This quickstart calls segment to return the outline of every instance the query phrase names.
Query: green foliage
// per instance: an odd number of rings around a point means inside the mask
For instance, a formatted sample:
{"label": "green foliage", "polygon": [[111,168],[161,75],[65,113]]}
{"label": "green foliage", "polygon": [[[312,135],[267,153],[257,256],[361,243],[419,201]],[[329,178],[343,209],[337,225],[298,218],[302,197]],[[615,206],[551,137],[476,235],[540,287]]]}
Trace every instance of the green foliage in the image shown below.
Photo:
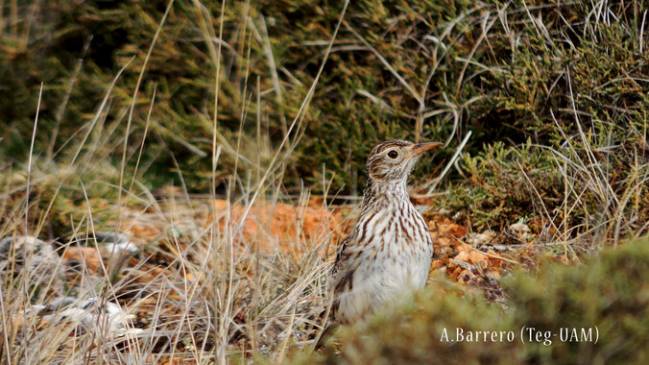
{"label": "green foliage", "polygon": [[[45,83],[35,152],[65,164],[75,152],[79,137],[93,127],[107,136],[98,139],[110,153],[105,158],[120,165],[124,136],[128,127],[127,171],[132,171],[147,126],[149,130],[139,171],[152,188],[182,179],[190,191],[205,192],[211,184],[213,119],[218,118],[216,140],[222,151],[215,176],[221,189],[234,177],[253,184],[263,175],[294,118],[299,120],[270,178],[273,185],[295,193],[304,183],[315,191],[359,193],[365,181],[365,155],[377,141],[389,138],[450,140],[449,147],[433,160],[423,161],[416,178],[428,181],[452,155],[455,145],[469,129],[472,133],[459,174],[453,169],[447,180],[453,194],[439,204],[478,213],[471,223],[479,227],[498,227],[545,209],[548,216],[586,227],[604,224],[612,215],[635,215],[623,221],[634,230],[649,216],[636,208],[646,199],[647,188],[633,188],[646,176],[649,57],[641,32],[642,12],[638,2],[611,4],[605,13],[591,2],[493,1],[351,1],[306,113],[298,119],[298,112],[315,78],[343,8],[341,2],[283,0],[226,3],[223,14],[219,2],[175,1],[160,28],[167,2],[22,2],[14,12],[11,3],[4,4],[8,20],[0,30],[0,113],[3,125],[0,157],[12,164],[26,160],[40,83]],[[564,209],[573,202],[559,202],[557,193],[575,190],[576,209]],[[113,78],[125,66],[112,91],[103,110],[99,108]],[[215,84],[219,69],[218,117],[215,113]],[[628,192],[633,204],[620,206],[622,199]],[[136,84],[142,71],[142,80],[134,100]],[[531,192],[530,183],[535,184],[538,194]],[[218,40],[222,20],[223,38]]]}
{"label": "green foliage", "polygon": [[[339,331],[336,345],[333,340],[322,352],[308,357],[303,353],[298,356],[300,363],[339,363],[354,364],[377,363],[509,364],[514,363],[543,364],[572,364],[576,363],[645,364],[649,356],[646,345],[649,340],[649,286],[642,278],[649,274],[649,239],[645,238],[616,248],[603,251],[601,256],[592,258],[583,266],[571,267],[549,262],[537,275],[524,272],[515,273],[504,282],[511,302],[507,309],[486,302],[473,294],[463,297],[433,287],[420,295],[415,302],[394,313],[377,316],[370,321]],[[465,335],[470,331],[515,331],[515,341],[441,342],[444,327],[448,330],[450,340],[455,339],[456,328],[463,328]],[[581,328],[593,328],[592,341],[561,341],[559,335],[560,328],[577,328],[582,340]],[[520,341],[522,326],[555,333],[551,345],[544,344],[543,340],[528,342],[529,335],[524,331],[526,343]],[[594,327],[599,331],[598,337]]]}
{"label": "green foliage", "polygon": [[463,169],[467,174],[470,185],[469,190],[462,186],[455,187],[451,192],[450,197],[446,202],[452,211],[466,211],[470,225],[480,228],[492,228],[504,229],[518,217],[527,218],[533,213],[541,210],[540,203],[550,204],[553,208],[563,201],[563,181],[549,153],[540,150],[529,141],[516,148],[508,148],[501,141],[485,147],[483,152],[474,156],[466,156],[463,161]]}
{"label": "green foliage", "polygon": [[556,330],[561,327],[586,328],[597,326],[599,331],[598,343],[553,341],[551,348],[538,344],[528,345],[526,357],[532,363],[574,363],[586,360],[590,363],[645,363],[649,358],[649,354],[645,345],[649,339],[649,285],[639,278],[649,273],[649,239],[646,238],[625,244],[621,247],[604,251],[600,257],[594,257],[583,266],[567,267],[556,264],[545,267],[536,277],[518,273],[511,277],[507,284],[512,304],[514,324],[523,324],[541,329]]}

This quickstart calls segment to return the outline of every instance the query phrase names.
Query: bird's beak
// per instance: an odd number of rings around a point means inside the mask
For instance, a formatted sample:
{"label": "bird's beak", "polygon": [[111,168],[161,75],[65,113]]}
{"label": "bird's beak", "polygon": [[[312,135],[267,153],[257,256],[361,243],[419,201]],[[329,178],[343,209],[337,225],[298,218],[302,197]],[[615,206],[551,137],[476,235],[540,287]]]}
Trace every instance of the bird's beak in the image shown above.
{"label": "bird's beak", "polygon": [[426,143],[418,143],[414,145],[412,150],[413,156],[414,157],[418,156],[426,152],[438,149],[440,147],[444,144],[440,142],[428,142]]}

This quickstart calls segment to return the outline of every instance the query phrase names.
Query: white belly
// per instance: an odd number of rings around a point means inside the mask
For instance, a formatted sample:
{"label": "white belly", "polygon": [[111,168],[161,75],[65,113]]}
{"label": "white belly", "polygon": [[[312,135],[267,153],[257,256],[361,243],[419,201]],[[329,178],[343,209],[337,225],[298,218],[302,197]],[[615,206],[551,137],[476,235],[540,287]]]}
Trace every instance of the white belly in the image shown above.
{"label": "white belly", "polygon": [[366,260],[357,270],[354,275],[352,290],[341,294],[337,317],[347,322],[361,318],[388,304],[394,304],[408,299],[413,291],[425,286],[428,276],[432,253],[428,250],[421,250],[417,252],[404,252],[400,255],[372,260]]}

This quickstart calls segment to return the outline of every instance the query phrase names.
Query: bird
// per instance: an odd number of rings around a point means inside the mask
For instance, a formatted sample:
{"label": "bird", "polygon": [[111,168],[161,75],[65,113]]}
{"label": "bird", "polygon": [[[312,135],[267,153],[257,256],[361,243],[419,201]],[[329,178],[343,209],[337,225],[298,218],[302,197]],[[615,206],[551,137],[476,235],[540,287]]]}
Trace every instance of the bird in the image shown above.
{"label": "bird", "polygon": [[340,242],[331,274],[331,290],[333,294],[331,309],[332,322],[321,334],[315,348],[319,348],[337,326],[362,320],[390,303],[395,302],[417,289],[425,286],[433,254],[433,242],[423,217],[411,202],[407,189],[408,178],[417,161],[423,153],[439,149],[443,144],[439,142],[415,143],[403,140],[390,140],[377,144],[371,151],[367,160],[368,185],[365,189],[359,215],[349,235]]}

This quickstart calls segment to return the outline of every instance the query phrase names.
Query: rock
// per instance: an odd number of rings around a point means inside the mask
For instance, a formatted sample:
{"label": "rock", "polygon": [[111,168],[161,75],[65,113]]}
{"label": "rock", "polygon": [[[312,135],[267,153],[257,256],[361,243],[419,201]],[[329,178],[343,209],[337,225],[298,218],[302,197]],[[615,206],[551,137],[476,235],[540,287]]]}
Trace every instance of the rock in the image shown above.
{"label": "rock", "polygon": [[138,253],[139,249],[136,245],[131,242],[127,242],[115,243],[106,243],[103,248],[104,250],[112,255],[128,254],[129,255]]}
{"label": "rock", "polygon": [[113,339],[129,335],[139,334],[143,330],[133,327],[132,322],[135,316],[122,309],[118,304],[108,301],[102,304],[100,299],[95,297],[83,300],[72,297],[60,297],[45,305],[35,305],[29,308],[25,313],[26,317],[38,315],[41,329],[47,326],[57,325],[63,323],[70,323],[74,325],[76,331],[84,331],[107,337]]}
{"label": "rock", "polygon": [[131,242],[126,234],[115,232],[96,232],[94,235],[94,239],[92,235],[89,236],[86,241],[86,246],[90,247],[94,247],[94,241],[96,239],[97,244],[103,254],[121,256],[122,254],[129,255],[137,254],[139,252],[139,248],[132,242]]}
{"label": "rock", "polygon": [[527,242],[531,237],[531,231],[528,225],[520,222],[518,222],[513,224],[508,227],[508,234],[512,235],[516,239],[521,242]]}
{"label": "rock", "polygon": [[479,247],[486,244],[492,244],[497,237],[497,233],[492,230],[486,230],[481,233],[472,233],[466,238],[466,242],[475,247]]}
{"label": "rock", "polygon": [[13,237],[6,237],[0,240],[0,274],[16,277],[22,274],[28,275],[28,282],[32,288],[38,287],[40,292],[44,294],[61,293],[63,286],[63,278],[61,272],[61,260],[50,243],[44,241],[32,236],[17,236]]}
{"label": "rock", "polygon": [[[97,240],[97,243],[103,244],[112,243],[121,243],[128,242],[128,238],[125,234],[117,232],[95,232],[94,237]],[[92,234],[88,238],[90,241],[93,237]]]}
{"label": "rock", "polygon": [[[139,252],[139,248],[133,243],[129,241],[127,236],[121,233],[103,232],[98,232],[93,236],[89,236],[86,240],[86,246],[71,246],[65,249],[63,253],[63,258],[69,283],[76,286],[84,281],[89,281],[90,285],[97,277],[102,277],[108,275],[118,274],[131,257]],[[94,279],[84,275],[89,274],[95,277]],[[97,241],[95,245],[95,237]]]}

